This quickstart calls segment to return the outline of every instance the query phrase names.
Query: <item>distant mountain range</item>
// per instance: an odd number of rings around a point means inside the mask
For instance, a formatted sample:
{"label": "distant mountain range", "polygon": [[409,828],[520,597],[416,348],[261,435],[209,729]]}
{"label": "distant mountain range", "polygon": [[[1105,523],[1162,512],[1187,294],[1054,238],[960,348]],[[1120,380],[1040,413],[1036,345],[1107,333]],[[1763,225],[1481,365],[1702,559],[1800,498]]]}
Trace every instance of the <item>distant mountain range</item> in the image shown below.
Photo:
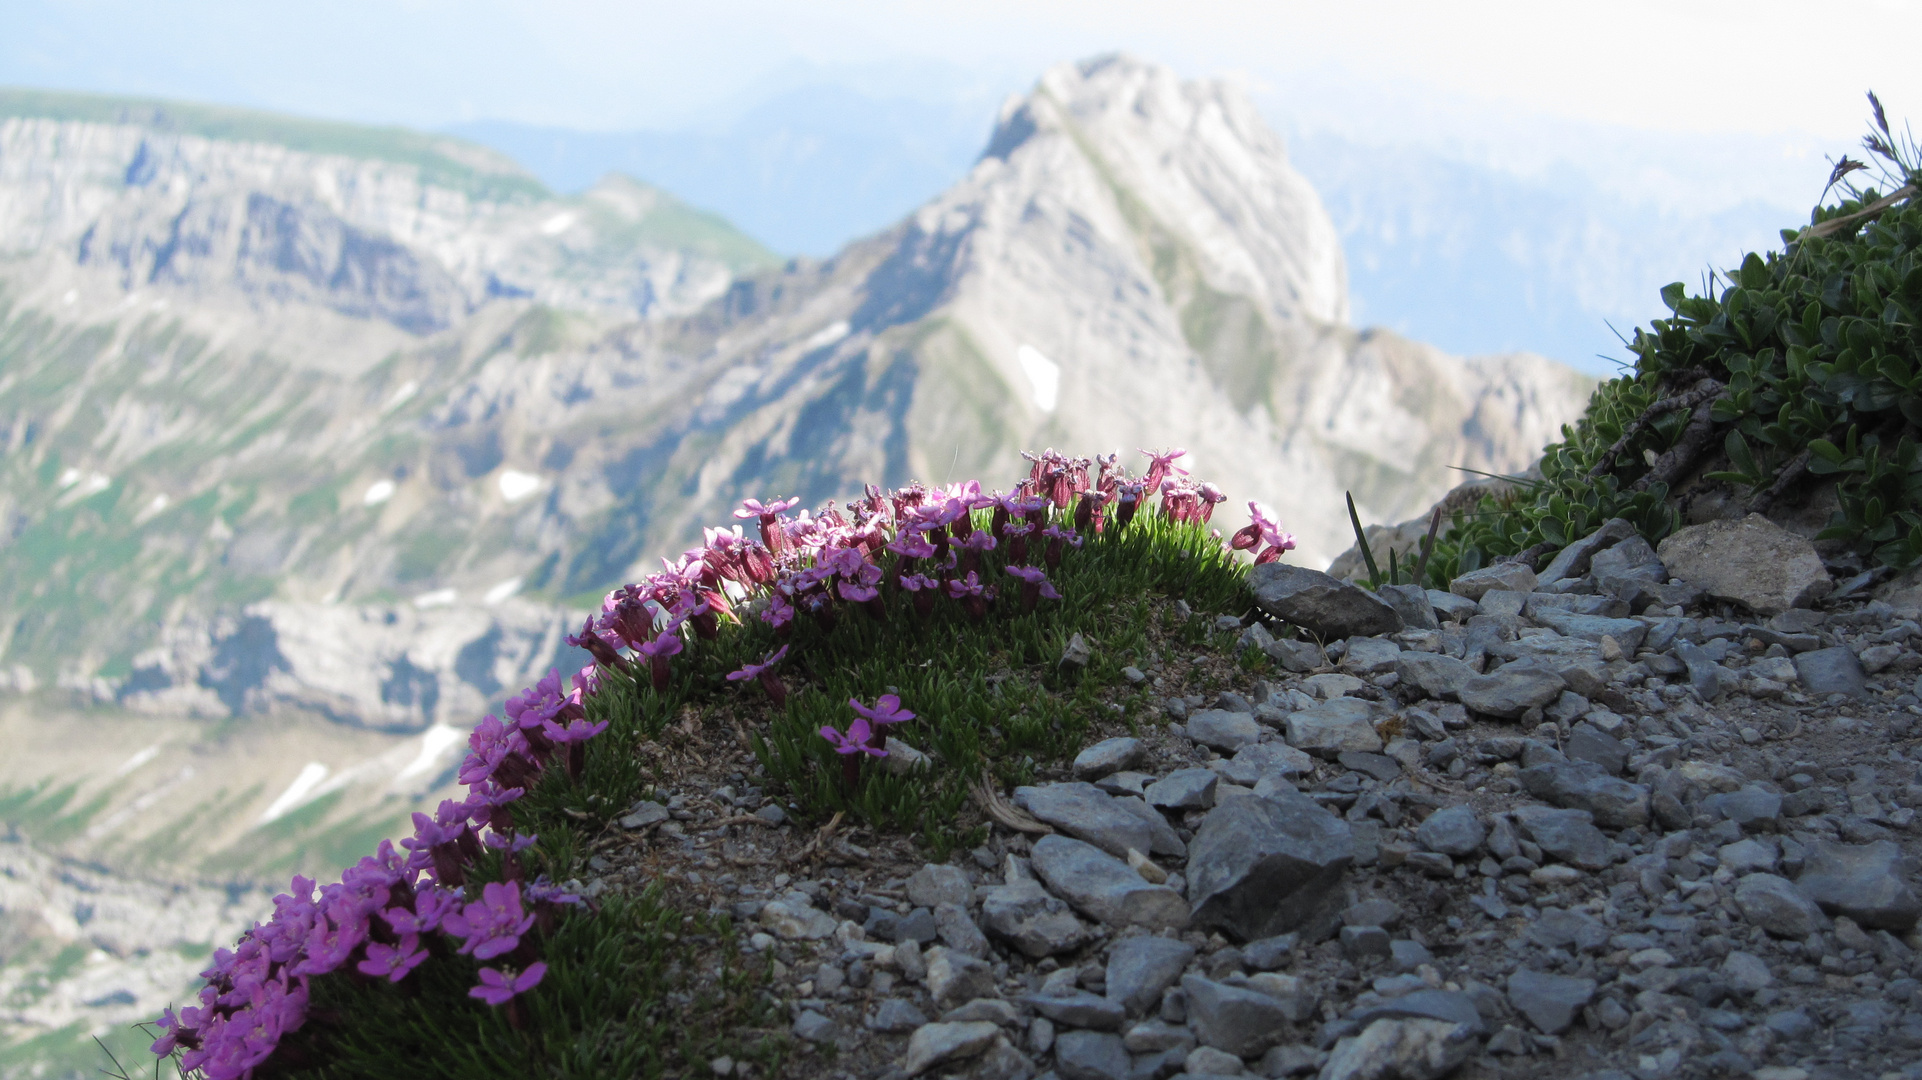
{"label": "distant mountain range", "polygon": [[[1371,520],[1402,520],[1473,470],[1521,469],[1584,403],[1593,380],[1529,353],[1461,359],[1386,331],[1353,329],[1342,240],[1322,200],[1242,94],[1124,56],[1059,66],[1003,109],[964,178],[895,223],[823,259],[781,260],[726,222],[641,181],[610,175],[578,195],[557,195],[500,154],[457,139],[195,106],[16,91],[0,92],[0,647],[0,702],[80,735],[22,748],[0,769],[0,803],[22,842],[213,889],[196,910],[223,910],[218,883],[327,866],[439,796],[468,724],[551,664],[578,665],[561,636],[603,592],[722,521],[741,497],[846,498],[864,482],[1014,481],[1024,447],[1096,452],[1185,445],[1188,463],[1234,498],[1217,519],[1228,530],[1249,498],[1272,504],[1301,539],[1300,561],[1322,564],[1347,545],[1345,489]],[[40,979],[89,931],[50,908],[21,923]],[[100,1009],[145,1010],[166,969],[126,957],[145,989]],[[15,1018],[29,1032],[85,1020],[75,1006]]]}
{"label": "distant mountain range", "polygon": [[[1592,372],[1610,373],[1626,355],[1617,338],[1660,311],[1657,289],[1778,243],[1778,230],[1808,213],[1779,173],[1806,174],[1812,200],[1827,169],[1809,140],[1687,139],[1626,131],[1516,125],[1511,138],[1529,143],[1496,150],[1410,128],[1389,130],[1378,120],[1355,131],[1302,79],[1256,99],[1286,139],[1290,164],[1322,195],[1346,254],[1355,319],[1462,354],[1529,350]],[[559,192],[584,190],[612,171],[643,177],[721,214],[779,251],[826,256],[855,238],[883,230],[964,176],[978,155],[988,127],[978,91],[912,96],[824,80],[773,94],[729,120],[675,131],[593,132],[489,120],[452,125],[447,131],[506,153]],[[1726,177],[1737,169],[1750,180],[1729,195]],[[1814,163],[1791,166],[1784,151]]]}

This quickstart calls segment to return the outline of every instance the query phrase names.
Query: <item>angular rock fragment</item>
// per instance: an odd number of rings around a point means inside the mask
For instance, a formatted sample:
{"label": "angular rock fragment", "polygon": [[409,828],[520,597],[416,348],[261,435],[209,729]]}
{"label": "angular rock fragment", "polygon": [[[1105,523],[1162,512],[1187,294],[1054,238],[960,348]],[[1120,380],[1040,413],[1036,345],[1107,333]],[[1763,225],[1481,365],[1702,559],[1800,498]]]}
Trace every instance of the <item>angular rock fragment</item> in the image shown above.
{"label": "angular rock fragment", "polygon": [[1452,856],[1465,856],[1479,850],[1486,837],[1486,829],[1478,819],[1472,808],[1466,805],[1458,805],[1434,811],[1416,830],[1416,839],[1424,848]]}
{"label": "angular rock fragment", "polygon": [[1261,610],[1301,627],[1327,641],[1392,633],[1402,628],[1402,620],[1389,605],[1361,589],[1314,570],[1278,562],[1255,566],[1248,572],[1248,584]]}
{"label": "angular rock fragment", "polygon": [[1127,1080],[1131,1076],[1132,1062],[1120,1036],[1109,1032],[1075,1030],[1062,1033],[1055,1038],[1054,1049],[1056,1070],[1064,1080]]}
{"label": "angular rock fragment", "polygon": [[1914,927],[1922,910],[1922,904],[1913,885],[1918,870],[1894,842],[1885,840],[1859,845],[1824,841],[1809,847],[1797,886],[1828,914],[1850,918],[1861,926],[1903,933]]}
{"label": "angular rock fragment", "polygon": [[1562,762],[1550,761],[1521,770],[1520,778],[1526,790],[1544,801],[1563,808],[1583,810],[1592,814],[1596,823],[1606,828],[1619,829],[1646,825],[1650,815],[1650,794],[1649,789],[1607,774],[1600,766],[1588,761]]}
{"label": "angular rock fragment", "polygon": [[1774,524],[1757,513],[1737,521],[1716,521],[1681,529],[1661,542],[1658,554],[1672,576],[1699,586],[1715,598],[1739,603],[1760,614],[1773,615],[1791,608],[1807,607],[1827,595],[1833,585],[1826,568],[1810,541]]}
{"label": "angular rock fragment", "polygon": [[1277,792],[1273,798],[1232,800],[1207,814],[1189,847],[1188,897],[1194,911],[1193,924],[1197,929],[1218,929],[1237,940],[1250,941],[1282,934],[1309,922],[1329,903],[1356,851],[1350,826],[1311,799],[1292,792]]}
{"label": "angular rock fragment", "polygon": [[1827,920],[1819,907],[1792,882],[1773,874],[1753,873],[1738,879],[1735,891],[1735,902],[1746,919],[1772,935],[1800,940],[1825,927]]}
{"label": "angular rock fragment", "polygon": [[1118,857],[1124,857],[1129,849],[1148,851],[1152,845],[1152,832],[1147,823],[1117,804],[1116,800],[1091,784],[1076,782],[1016,788],[1013,801],[1037,819],[1075,837],[1081,838]]}
{"label": "angular rock fragment", "polygon": [[1544,585],[1570,578],[1579,578],[1588,574],[1593,555],[1636,534],[1634,526],[1624,518],[1613,518],[1589,535],[1563,548],[1538,574],[1539,582]]}
{"label": "angular rock fragment", "polygon": [[1792,660],[1803,691],[1819,697],[1838,693],[1860,698],[1867,692],[1866,675],[1853,651],[1845,647],[1832,647],[1799,653]]}
{"label": "angular rock fragment", "polygon": [[916,1030],[910,1039],[901,1067],[906,1076],[916,1076],[944,1063],[980,1055],[1000,1036],[996,1024],[985,1022],[965,1023],[929,1023]]}
{"label": "angular rock fragment", "polygon": [[1324,758],[1332,758],[1345,751],[1379,752],[1384,744],[1373,723],[1374,707],[1369,702],[1352,698],[1339,698],[1288,715],[1284,730],[1287,743],[1298,750]]}
{"label": "angular rock fragment", "polygon": [[1463,683],[1457,695],[1462,704],[1475,712],[1504,719],[1516,719],[1530,708],[1545,707],[1557,700],[1568,685],[1560,675],[1546,666],[1527,662],[1507,663],[1491,674],[1474,676]]}
{"label": "angular rock fragment", "polygon": [[1509,1004],[1545,1034],[1555,1035],[1566,1031],[1593,998],[1596,988],[1594,980],[1535,971],[1524,968],[1510,974],[1507,985]]}
{"label": "angular rock fragment", "polygon": [[1439,653],[1403,651],[1398,658],[1396,670],[1401,683],[1419,687],[1426,696],[1454,700],[1468,681],[1476,677],[1477,673],[1460,659]]}
{"label": "angular rock fragment", "polygon": [[1177,769],[1145,789],[1144,796],[1149,806],[1164,810],[1209,809],[1215,804],[1215,792],[1220,779],[1212,770],[1201,768]]}
{"label": "angular rock fragment", "polygon": [[1469,1025],[1429,1019],[1379,1019],[1368,1025],[1360,1034],[1339,1040],[1319,1075],[1319,1080],[1438,1080],[1456,1069],[1479,1049],[1476,1035]]}
{"label": "angular rock fragment", "polygon": [[1125,737],[1116,737],[1100,741],[1081,751],[1073,761],[1072,770],[1075,777],[1081,779],[1093,779],[1128,768],[1135,764],[1142,755],[1145,746],[1140,739]]}
{"label": "angular rock fragment", "polygon": [[1106,994],[1134,1015],[1141,1015],[1158,1006],[1164,990],[1174,984],[1195,954],[1195,948],[1175,939],[1152,936],[1140,936],[1121,939],[1111,947],[1106,968]]}
{"label": "angular rock fragment", "polygon": [[1566,863],[1587,870],[1601,870],[1612,864],[1610,845],[1605,835],[1595,826],[1593,816],[1584,810],[1550,808],[1538,806],[1523,806],[1516,809],[1512,815],[1519,830],[1548,854]]}
{"label": "angular rock fragment", "polygon": [[1227,985],[1196,975],[1188,975],[1181,980],[1181,988],[1187,999],[1188,1021],[1200,1043],[1242,1057],[1256,1056],[1278,1041],[1288,1017],[1280,1000],[1260,992]]}
{"label": "angular rock fragment", "polygon": [[1438,617],[1426,590],[1419,585],[1385,585],[1376,590],[1377,596],[1394,610],[1406,627],[1418,629],[1439,629]]}
{"label": "angular rock fragment", "polygon": [[[1036,841],[1031,857],[1033,868],[1049,890],[1092,918],[1113,927],[1137,925],[1153,930],[1176,929],[1188,920],[1190,904],[1169,886],[1149,884],[1124,862],[1087,843],[1054,834]],[[1254,803],[1262,800],[1244,799],[1236,803]]]}
{"label": "angular rock fragment", "polygon": [[1244,745],[1259,742],[1262,728],[1251,714],[1214,709],[1198,711],[1190,715],[1185,731],[1190,740],[1224,753],[1232,753]]}
{"label": "angular rock fragment", "polygon": [[1518,562],[1498,563],[1463,574],[1450,583],[1449,592],[1466,599],[1478,601],[1492,588],[1525,593],[1533,591],[1538,583],[1537,575],[1526,566]]}
{"label": "angular rock fragment", "polygon": [[1036,958],[1070,952],[1092,939],[1091,930],[1073,915],[1065,901],[1051,894],[1035,881],[1019,881],[985,891],[982,902],[982,922],[988,932],[1012,945],[1026,956]]}

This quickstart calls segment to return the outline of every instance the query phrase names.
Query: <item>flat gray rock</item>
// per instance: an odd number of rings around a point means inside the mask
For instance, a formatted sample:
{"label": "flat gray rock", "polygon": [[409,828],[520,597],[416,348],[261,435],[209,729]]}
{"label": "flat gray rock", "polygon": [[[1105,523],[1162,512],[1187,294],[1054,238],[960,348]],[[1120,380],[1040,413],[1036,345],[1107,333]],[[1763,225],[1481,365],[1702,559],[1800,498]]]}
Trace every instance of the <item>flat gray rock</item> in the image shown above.
{"label": "flat gray rock", "polygon": [[1709,596],[1742,604],[1761,615],[1774,615],[1792,608],[1808,607],[1828,594],[1833,584],[1825,566],[1810,541],[1777,525],[1757,513],[1736,521],[1715,521],[1683,528],[1662,541],[1657,554],[1672,576],[1701,587]]}
{"label": "flat gray rock", "polygon": [[1220,776],[1232,783],[1252,787],[1267,776],[1276,775],[1293,778],[1310,772],[1315,768],[1315,760],[1302,751],[1282,742],[1268,742],[1244,746],[1229,759],[1219,759],[1210,763],[1210,768]]}
{"label": "flat gray rock", "polygon": [[1611,935],[1607,926],[1585,912],[1558,908],[1549,908],[1542,911],[1538,918],[1529,924],[1525,932],[1526,939],[1545,948],[1562,948],[1577,952],[1599,952],[1607,946]]}
{"label": "flat gray rock", "polygon": [[1608,686],[1609,668],[1602,658],[1599,643],[1549,633],[1539,634],[1492,643],[1486,648],[1489,656],[1512,662],[1528,662],[1551,671],[1562,678],[1566,689],[1590,698],[1600,695]]}
{"label": "flat gray rock", "polygon": [[1215,772],[1204,768],[1177,769],[1144,790],[1144,797],[1149,806],[1164,810],[1210,809],[1215,803],[1215,792],[1220,779]]}
{"label": "flat gray rock", "polygon": [[1735,902],[1747,920],[1773,935],[1800,940],[1825,927],[1828,921],[1818,906],[1791,881],[1773,874],[1753,873],[1738,879],[1735,891]]}
{"label": "flat gray rock", "polygon": [[1853,651],[1845,647],[1832,647],[1799,653],[1792,659],[1804,692],[1820,697],[1838,693],[1860,698],[1867,693],[1866,675]]}
{"label": "flat gray rock", "polygon": [[1430,603],[1439,619],[1450,622],[1464,622],[1479,612],[1477,601],[1448,592],[1433,589],[1425,591]]}
{"label": "flat gray rock", "polygon": [[1632,656],[1648,634],[1648,626],[1636,620],[1580,614],[1546,607],[1533,616],[1534,620],[1564,636],[1600,643],[1603,637],[1613,637],[1628,656]]}
{"label": "flat gray rock", "polygon": [[1740,950],[1730,952],[1723,961],[1721,971],[1731,991],[1744,996],[1750,995],[1773,984],[1775,980],[1769,964],[1753,954]]}
{"label": "flat gray rock", "polygon": [[911,1003],[903,999],[890,997],[882,1000],[877,1007],[876,1011],[866,1022],[870,1029],[885,1033],[901,1033],[910,1032],[929,1022],[926,1016]]}
{"label": "flat gray rock", "polygon": [[985,891],[982,900],[982,922],[988,933],[1008,943],[1025,955],[1034,959],[1073,951],[1094,938],[1093,931],[1074,916],[1067,902],[1050,893],[1036,881],[1019,881]]}
{"label": "flat gray rock", "polygon": [[1290,791],[1279,791],[1271,798],[1241,798],[1217,807],[1203,821],[1191,844],[1186,873],[1195,929],[1219,929],[1237,940],[1250,941],[1285,933],[1306,924],[1335,896],[1345,871],[1355,856],[1355,842],[1349,825],[1311,799]]}
{"label": "flat gray rock", "polygon": [[1504,719],[1517,719],[1530,708],[1544,708],[1556,701],[1568,685],[1563,677],[1547,665],[1519,661],[1505,664],[1492,673],[1470,677],[1460,688],[1457,695],[1462,704],[1477,713]]}
{"label": "flat gray rock", "polygon": [[1534,590],[1539,580],[1534,572],[1519,562],[1496,564],[1478,569],[1458,577],[1450,583],[1449,593],[1477,602],[1492,588],[1526,593]]}
{"label": "flat gray rock", "polygon": [[1297,673],[1311,672],[1322,666],[1326,659],[1321,649],[1311,641],[1295,639],[1278,639],[1263,647],[1263,652],[1286,670]]}
{"label": "flat gray rock", "polygon": [[1350,1013],[1348,1017],[1365,1027],[1376,1020],[1387,1018],[1405,1019],[1414,1018],[1445,1021],[1454,1024],[1468,1024],[1478,1036],[1486,1032],[1485,1023],[1472,998],[1462,992],[1437,989],[1424,989],[1360,1008]]}
{"label": "flat gray rock", "polygon": [[959,1023],[932,1023],[922,1026],[911,1036],[901,1067],[907,1076],[915,1076],[946,1063],[980,1055],[991,1046],[1000,1033],[998,1026],[988,1022],[963,1022]]}
{"label": "flat gray rock", "polygon": [[1120,1036],[1112,1033],[1081,1030],[1072,1030],[1057,1035],[1054,1046],[1055,1070],[1065,1080],[1130,1080],[1132,1062]]}
{"label": "flat gray rock", "polygon": [[1600,731],[1588,723],[1576,723],[1563,745],[1563,751],[1570,760],[1591,762],[1599,766],[1610,776],[1620,776],[1626,768],[1629,756],[1627,748],[1621,741]]}
{"label": "flat gray rock", "polygon": [[1081,751],[1074,760],[1072,766],[1073,775],[1078,779],[1093,779],[1131,767],[1141,758],[1145,746],[1140,739],[1128,737],[1115,737],[1100,741]]}
{"label": "flat gray rock", "polygon": [[1284,727],[1284,737],[1289,745],[1304,752],[1331,760],[1344,751],[1378,752],[1385,746],[1373,723],[1375,709],[1369,702],[1352,698],[1337,698],[1288,715]]}
{"label": "flat gray rock", "polygon": [[1153,936],[1123,938],[1112,945],[1106,967],[1106,994],[1132,1014],[1142,1015],[1159,1006],[1164,990],[1175,982],[1195,955],[1195,948],[1175,939]]}
{"label": "flat gray rock", "polygon": [[1280,562],[1257,565],[1248,572],[1247,582],[1261,610],[1305,629],[1326,641],[1391,633],[1403,628],[1402,618],[1387,603],[1361,589],[1320,572]]}
{"label": "flat gray rock", "polygon": [[1076,782],[1016,788],[1013,801],[1041,821],[1117,856],[1124,857],[1130,848],[1148,853],[1152,842],[1150,826],[1138,817],[1116,804],[1116,800],[1091,784]]}
{"label": "flat gray rock", "polygon": [[1900,934],[1914,927],[1922,910],[1922,904],[1913,885],[1918,870],[1895,843],[1886,840],[1857,845],[1823,841],[1810,846],[1797,885],[1828,914],[1847,917],[1864,927],[1884,929]]}
{"label": "flat gray rock", "polygon": [[1510,974],[1507,985],[1509,1004],[1539,1030],[1546,1034],[1557,1035],[1567,1030],[1593,998],[1597,984],[1592,980],[1534,971],[1524,968]]}
{"label": "flat gray rock", "polygon": [[1783,797],[1762,787],[1750,785],[1733,792],[1711,794],[1703,799],[1701,809],[1709,814],[1735,822],[1748,832],[1773,832],[1781,825]]}
{"label": "flat gray rock", "polygon": [[1472,854],[1480,849],[1486,837],[1486,829],[1476,816],[1472,807],[1464,804],[1440,809],[1429,815],[1416,830],[1416,840],[1426,849],[1457,857]]}
{"label": "flat gray rock", "polygon": [[973,886],[966,873],[957,866],[928,863],[906,880],[906,893],[911,904],[932,909],[945,902],[966,906],[972,898]]}
{"label": "flat gray rock", "polygon": [[1256,1056],[1279,1041],[1290,1019],[1283,1003],[1269,994],[1219,983],[1198,975],[1187,975],[1180,984],[1187,1001],[1188,1023],[1201,1044],[1244,1058]]}
{"label": "flat gray rock", "polygon": [[1586,870],[1602,870],[1613,862],[1608,838],[1595,826],[1593,816],[1586,811],[1522,805],[1511,814],[1520,832],[1558,860]]}
{"label": "flat gray rock", "polygon": [[1480,1042],[1472,1026],[1433,1019],[1412,1018],[1402,1019],[1384,1018],[1373,1021],[1357,1035],[1338,1040],[1317,1080],[1439,1080],[1459,1067],[1480,1049]]}
{"label": "flat gray rock", "polygon": [[[1043,836],[1034,844],[1031,859],[1034,870],[1049,890],[1092,918],[1112,927],[1139,925],[1155,931],[1180,927],[1189,919],[1190,905],[1178,892],[1164,885],[1151,885],[1126,864],[1090,844],[1058,835]],[[1259,802],[1248,798],[1237,802]]]}
{"label": "flat gray rock", "polygon": [[1028,995],[1021,1000],[1050,1021],[1069,1027],[1105,1031],[1117,1031],[1127,1017],[1127,1010],[1120,1002],[1084,991],[1075,990],[1064,993]]}
{"label": "flat gray rock", "polygon": [[1398,656],[1396,671],[1401,683],[1418,687],[1428,697],[1454,700],[1470,679],[1475,678],[1477,673],[1460,659],[1439,653],[1404,651]]}
{"label": "flat gray rock", "polygon": [[1387,673],[1396,669],[1396,663],[1402,650],[1394,642],[1379,638],[1350,638],[1339,665],[1342,671],[1359,676],[1367,676]]}
{"label": "flat gray rock", "polygon": [[1190,713],[1185,732],[1190,740],[1223,753],[1231,753],[1245,745],[1259,742],[1262,729],[1251,713],[1212,709]]}
{"label": "flat gray rock", "polygon": [[1376,595],[1397,613],[1406,627],[1416,629],[1439,629],[1439,622],[1437,614],[1426,590],[1419,585],[1385,585],[1376,590]]}
{"label": "flat gray rock", "polygon": [[1650,812],[1650,794],[1647,788],[1607,774],[1599,765],[1585,761],[1549,761],[1523,769],[1519,777],[1525,789],[1537,798],[1556,806],[1590,812],[1598,825],[1613,829],[1639,827],[1648,823]]}

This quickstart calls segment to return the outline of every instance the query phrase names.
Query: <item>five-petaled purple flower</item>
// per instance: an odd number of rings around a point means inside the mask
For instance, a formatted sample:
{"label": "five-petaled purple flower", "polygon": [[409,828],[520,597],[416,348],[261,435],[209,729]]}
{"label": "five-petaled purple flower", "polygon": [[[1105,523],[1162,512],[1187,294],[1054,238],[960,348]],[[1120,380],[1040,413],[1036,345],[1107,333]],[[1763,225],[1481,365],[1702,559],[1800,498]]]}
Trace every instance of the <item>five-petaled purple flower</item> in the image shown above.
{"label": "five-petaled purple flower", "polygon": [[481,900],[466,905],[457,913],[450,913],[441,920],[446,932],[466,939],[457,951],[485,961],[510,952],[520,946],[521,938],[534,923],[534,917],[523,912],[519,882],[490,882],[483,887]]}
{"label": "five-petaled purple flower", "polygon": [[493,968],[481,968],[478,973],[481,983],[470,989],[469,996],[483,1001],[492,1007],[506,1004],[513,998],[532,989],[542,981],[547,969],[547,964],[536,961],[517,975],[509,975]]}

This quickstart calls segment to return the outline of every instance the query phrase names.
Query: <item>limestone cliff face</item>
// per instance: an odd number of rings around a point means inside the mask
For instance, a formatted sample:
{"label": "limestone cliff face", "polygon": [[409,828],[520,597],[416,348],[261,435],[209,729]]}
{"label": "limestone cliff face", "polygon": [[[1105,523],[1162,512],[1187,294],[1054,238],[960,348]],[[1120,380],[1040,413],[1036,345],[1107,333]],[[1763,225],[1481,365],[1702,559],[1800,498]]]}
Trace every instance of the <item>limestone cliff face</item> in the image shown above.
{"label": "limestone cliff face", "polygon": [[133,707],[219,713],[297,708],[372,726],[414,729],[474,709],[555,657],[560,598],[582,602],[697,537],[744,496],[844,497],[866,481],[1014,480],[1023,447],[1085,452],[1187,446],[1186,464],[1231,494],[1221,525],[1234,528],[1249,498],[1272,504],[1301,539],[1300,562],[1321,565],[1348,544],[1343,491],[1373,520],[1407,518],[1459,479],[1450,466],[1497,472],[1523,468],[1583,403],[1590,381],[1536,356],[1459,359],[1384,332],[1350,329],[1342,253],[1327,212],[1242,94],[1125,56],[1058,66],[1005,108],[972,172],[907,220],[828,259],[771,269],[746,240],[645,186],[614,178],[576,199],[555,198],[485,151],[444,140],[359,129],[249,139],[144,112],[103,120],[19,115],[0,125],[0,513],[16,540],[0,560],[0,597],[24,616],[0,628],[0,667],[13,685],[59,683]]}

